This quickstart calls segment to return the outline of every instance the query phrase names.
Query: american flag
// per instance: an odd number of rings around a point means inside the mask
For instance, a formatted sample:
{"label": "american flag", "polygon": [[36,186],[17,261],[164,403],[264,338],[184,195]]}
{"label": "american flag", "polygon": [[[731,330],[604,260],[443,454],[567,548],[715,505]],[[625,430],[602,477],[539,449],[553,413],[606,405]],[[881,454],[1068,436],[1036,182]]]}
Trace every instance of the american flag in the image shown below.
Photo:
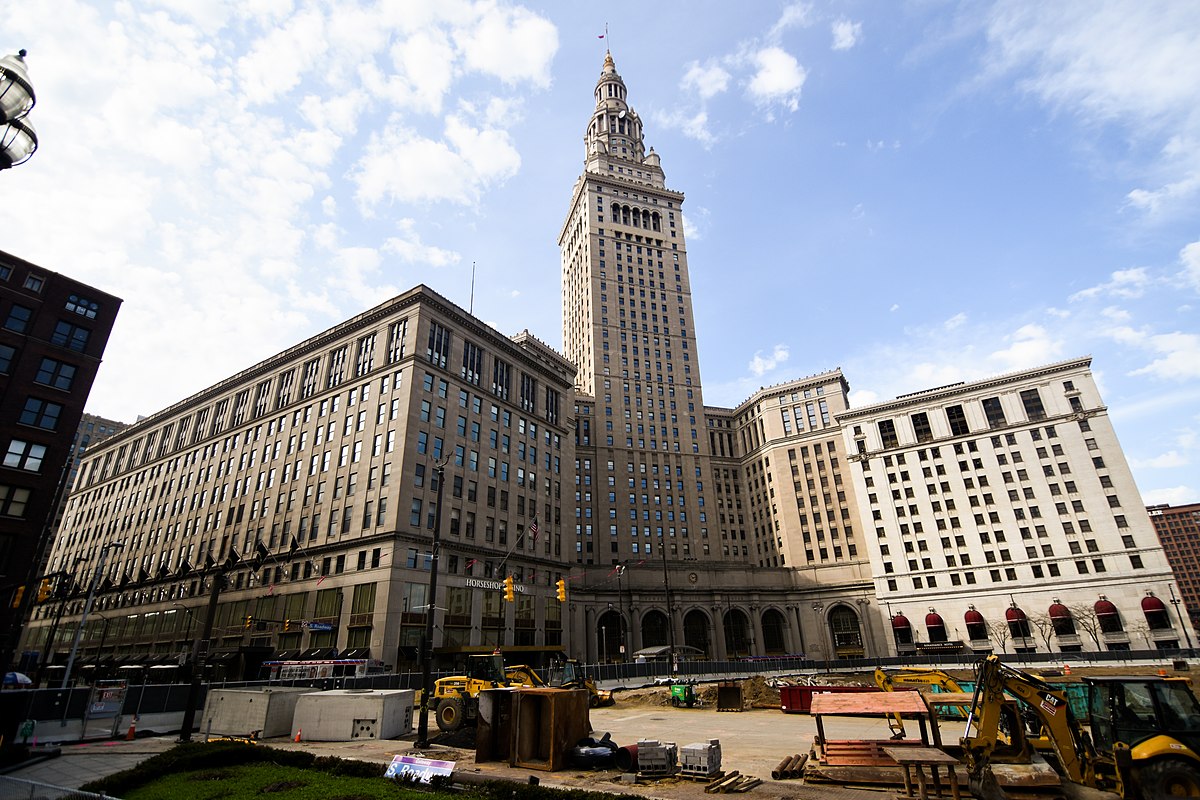
{"label": "american flag", "polygon": [[322,582],[326,579],[327,575],[321,575],[317,580],[315,585],[320,586]]}
{"label": "american flag", "polygon": [[465,565],[465,570],[470,570],[478,561],[477,559],[473,558],[467,561]]}
{"label": "american flag", "polygon": [[532,541],[536,543],[539,532],[539,527],[536,517],[529,526],[528,530],[532,537]]}

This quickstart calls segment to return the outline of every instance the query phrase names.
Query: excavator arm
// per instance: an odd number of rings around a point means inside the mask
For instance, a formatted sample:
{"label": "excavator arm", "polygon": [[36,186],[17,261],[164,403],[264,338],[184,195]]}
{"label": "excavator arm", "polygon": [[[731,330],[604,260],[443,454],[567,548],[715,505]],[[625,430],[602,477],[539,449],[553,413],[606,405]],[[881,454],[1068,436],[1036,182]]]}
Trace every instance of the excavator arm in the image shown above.
{"label": "excavator arm", "polygon": [[961,739],[969,767],[973,786],[986,785],[991,755],[999,741],[1001,712],[1006,693],[1020,700],[1036,716],[1051,744],[1061,771],[1069,780],[1086,785],[1095,785],[1094,760],[1065,695],[1037,677],[1002,664],[997,656],[991,654],[981,663],[968,723],[968,732],[974,720],[976,734]]}

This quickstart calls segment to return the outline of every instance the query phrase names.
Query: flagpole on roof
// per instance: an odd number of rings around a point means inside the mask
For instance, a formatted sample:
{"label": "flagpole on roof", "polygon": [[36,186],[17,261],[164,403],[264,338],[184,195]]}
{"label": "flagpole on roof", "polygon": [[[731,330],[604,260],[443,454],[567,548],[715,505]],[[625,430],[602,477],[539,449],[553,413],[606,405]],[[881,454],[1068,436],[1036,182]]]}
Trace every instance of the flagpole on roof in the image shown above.
{"label": "flagpole on roof", "polygon": [[476,268],[476,262],[473,260],[472,265],[469,307],[469,314],[473,315],[473,304],[475,284]]}

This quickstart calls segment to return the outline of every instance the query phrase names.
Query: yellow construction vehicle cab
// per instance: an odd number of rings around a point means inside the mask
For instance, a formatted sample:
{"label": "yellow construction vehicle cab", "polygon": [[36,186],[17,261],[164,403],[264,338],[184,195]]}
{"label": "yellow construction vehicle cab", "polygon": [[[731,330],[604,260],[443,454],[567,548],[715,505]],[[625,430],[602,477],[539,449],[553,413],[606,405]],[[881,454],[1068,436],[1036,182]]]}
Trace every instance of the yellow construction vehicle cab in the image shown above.
{"label": "yellow construction vehicle cab", "polygon": [[468,657],[466,674],[442,678],[436,681],[433,698],[436,722],[441,730],[452,731],[475,719],[477,712],[477,700],[479,692],[483,690],[508,686],[512,684],[505,671],[502,656],[497,653],[488,655],[472,655]]}
{"label": "yellow construction vehicle cab", "polygon": [[1005,692],[1018,699],[1038,719],[1059,771],[1070,781],[1093,788],[1116,792],[1127,800],[1159,800],[1167,797],[1200,796],[1200,706],[1186,679],[1145,676],[1087,678],[1090,736],[1072,711],[1066,695],[1037,677],[1002,664],[996,655],[988,656],[980,665],[971,711],[976,733],[961,740],[971,773],[972,792],[986,798],[998,796],[988,763],[999,739],[1001,713]]}

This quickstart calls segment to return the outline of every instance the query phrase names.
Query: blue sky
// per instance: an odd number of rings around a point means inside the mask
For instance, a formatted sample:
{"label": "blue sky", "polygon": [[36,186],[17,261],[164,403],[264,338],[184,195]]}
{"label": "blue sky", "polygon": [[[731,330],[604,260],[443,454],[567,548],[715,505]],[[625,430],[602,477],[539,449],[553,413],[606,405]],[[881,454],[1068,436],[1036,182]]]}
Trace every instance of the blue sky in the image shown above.
{"label": "blue sky", "polygon": [[477,264],[474,311],[505,334],[527,329],[557,347],[561,342],[557,234],[584,157],[582,139],[607,43],[673,188],[683,191],[705,400],[733,406],[758,387],[841,366],[857,403],[1088,354],[1146,502],[1196,502],[1200,497],[1200,13],[1193,2],[753,2],[510,3],[462,0],[314,3],[262,0],[93,3],[51,0],[11,8],[0,45],[8,53],[24,46],[39,100],[32,117],[43,143],[31,162],[0,177],[9,200],[1,248],[125,298],[88,410],[125,421],[151,413],[422,281],[466,307],[472,262]]}

